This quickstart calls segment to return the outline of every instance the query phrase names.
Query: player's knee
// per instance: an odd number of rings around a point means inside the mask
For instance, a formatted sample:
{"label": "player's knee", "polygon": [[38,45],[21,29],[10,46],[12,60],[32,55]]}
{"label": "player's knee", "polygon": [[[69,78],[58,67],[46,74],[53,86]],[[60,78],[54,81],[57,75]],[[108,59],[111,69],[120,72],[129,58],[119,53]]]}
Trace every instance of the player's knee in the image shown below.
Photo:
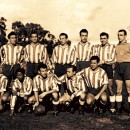
{"label": "player's knee", "polygon": [[59,100],[60,105],[61,104],[63,103],[63,99],[61,97]]}
{"label": "player's knee", "polygon": [[58,99],[58,94],[59,93],[55,92],[53,93],[52,94],[52,95],[54,99]]}
{"label": "player's knee", "polygon": [[107,102],[107,94],[105,93],[104,92],[101,96],[101,100],[104,102]]}
{"label": "player's knee", "polygon": [[33,99],[31,98],[29,98],[28,101],[29,104],[33,104]]}
{"label": "player's knee", "polygon": [[3,109],[3,105],[1,103],[0,107],[0,111],[4,110]]}
{"label": "player's knee", "polygon": [[81,99],[84,100],[85,100],[86,94],[84,93],[83,92],[80,96]]}
{"label": "player's knee", "polygon": [[2,96],[2,101],[5,102],[9,101],[9,100],[8,96]]}
{"label": "player's knee", "polygon": [[86,98],[86,102],[89,106],[90,105],[93,103],[93,99],[91,97],[87,97],[89,98]]}

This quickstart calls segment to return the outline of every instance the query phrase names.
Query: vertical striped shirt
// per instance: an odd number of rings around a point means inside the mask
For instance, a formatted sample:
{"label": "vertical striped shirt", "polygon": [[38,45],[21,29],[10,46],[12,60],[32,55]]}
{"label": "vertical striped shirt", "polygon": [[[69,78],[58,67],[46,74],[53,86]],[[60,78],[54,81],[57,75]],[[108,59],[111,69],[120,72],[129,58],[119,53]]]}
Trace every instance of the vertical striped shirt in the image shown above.
{"label": "vertical striped shirt", "polygon": [[21,83],[18,78],[14,80],[14,82],[12,86],[12,91],[15,92],[19,91],[19,93],[26,95],[30,95],[32,91],[32,79],[26,76],[24,77],[24,81]]}
{"label": "vertical striped shirt", "polygon": [[90,44],[92,43],[86,42],[88,43],[83,43],[79,42],[77,45],[76,49],[77,55],[77,60],[80,61],[89,61],[91,57],[92,55],[93,57],[94,51],[94,45]]}
{"label": "vertical striped shirt", "polygon": [[58,46],[54,48],[52,56],[52,62],[53,64],[57,63],[62,64],[67,64],[65,63],[69,64],[70,63],[74,65],[76,62],[76,58],[75,45],[74,47],[72,46],[68,46],[68,45],[65,47],[61,46],[63,45],[58,45]]}
{"label": "vertical striped shirt", "polygon": [[41,62],[45,64],[49,64],[49,57],[47,53],[46,47],[43,45],[38,43],[36,44],[33,45],[33,44],[26,45],[25,49],[24,53],[25,51],[24,57],[25,55],[25,61],[27,62],[36,63],[40,63]]}
{"label": "vertical striped shirt", "polygon": [[45,79],[40,75],[36,75],[38,76],[34,77],[33,82],[33,91],[48,92],[46,91],[54,90],[59,91],[59,89],[56,81],[55,76],[49,76]]}
{"label": "vertical striped shirt", "polygon": [[62,82],[66,82],[67,88],[71,93],[72,94],[77,92],[77,93],[81,92],[85,92],[86,90],[84,82],[82,77],[80,76],[74,75],[76,76],[72,79],[67,78],[67,75],[66,74],[58,78],[58,81],[62,83]]}
{"label": "vertical striped shirt", "polygon": [[[14,80],[14,83],[12,85],[12,92],[18,94],[19,91],[19,94],[23,94],[23,96],[26,96],[31,94],[32,90],[32,79],[28,77],[27,78],[25,75],[24,80],[22,84],[18,79],[18,78]],[[10,103],[11,109],[14,109],[14,107],[16,103],[17,95],[11,95]]]}
{"label": "vertical striped shirt", "polygon": [[100,59],[100,61],[104,62],[102,63],[110,64],[115,62],[115,46],[108,43],[104,46],[100,45],[96,45],[96,54],[94,55],[97,55]]}
{"label": "vertical striped shirt", "polygon": [[103,86],[104,85],[108,84],[108,78],[106,73],[103,69],[99,67],[95,70],[93,70],[89,67],[85,69],[80,72],[79,72],[84,78],[87,85],[87,87],[95,88],[96,89]]}
{"label": "vertical striped shirt", "polygon": [[2,74],[0,74],[0,92],[2,92],[6,91],[8,81],[7,77]]}
{"label": "vertical striped shirt", "polygon": [[15,46],[10,43],[7,44],[2,46],[1,49],[1,56],[2,64],[6,64],[11,65],[17,64],[22,62],[24,53],[23,47],[19,45],[15,45]]}

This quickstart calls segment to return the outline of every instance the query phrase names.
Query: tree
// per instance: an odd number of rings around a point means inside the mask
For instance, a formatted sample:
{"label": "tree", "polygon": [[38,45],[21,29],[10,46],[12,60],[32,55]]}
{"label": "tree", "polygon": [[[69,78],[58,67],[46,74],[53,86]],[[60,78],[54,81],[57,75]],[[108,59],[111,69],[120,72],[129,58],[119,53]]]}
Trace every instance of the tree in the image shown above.
{"label": "tree", "polygon": [[8,21],[3,17],[1,17],[0,20],[0,47],[5,44],[7,43],[6,35],[6,31],[7,31],[5,22]]}

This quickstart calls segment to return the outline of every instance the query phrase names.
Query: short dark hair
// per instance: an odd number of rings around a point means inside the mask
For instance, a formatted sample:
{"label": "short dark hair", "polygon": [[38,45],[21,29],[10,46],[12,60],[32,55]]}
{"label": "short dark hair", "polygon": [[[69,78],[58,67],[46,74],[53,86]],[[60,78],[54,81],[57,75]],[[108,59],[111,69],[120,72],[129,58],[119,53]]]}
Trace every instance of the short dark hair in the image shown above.
{"label": "short dark hair", "polygon": [[66,33],[62,33],[58,36],[60,37],[61,36],[65,36],[67,40],[68,36]]}
{"label": "short dark hair", "polygon": [[17,69],[15,74],[17,75],[18,72],[21,72],[24,76],[25,72],[25,69],[21,68],[19,68]]}
{"label": "short dark hair", "polygon": [[121,29],[117,32],[124,32],[124,35],[128,35],[127,34],[126,30],[122,29]]}
{"label": "short dark hair", "polygon": [[32,35],[32,34],[36,34],[38,38],[38,33],[36,31],[32,31],[30,34],[30,39]]}
{"label": "short dark hair", "polygon": [[107,36],[107,38],[109,38],[109,34],[105,32],[101,32],[103,33],[100,33],[100,37],[103,36]]}
{"label": "short dark hair", "polygon": [[100,62],[100,58],[97,56],[92,56],[90,59],[90,63],[92,60],[96,60],[98,64]]}
{"label": "short dark hair", "polygon": [[47,65],[45,64],[39,64],[38,69],[39,72],[41,68],[46,69],[47,69]]}
{"label": "short dark hair", "polygon": [[16,33],[12,31],[8,34],[8,38],[9,40],[11,36],[14,35],[16,36]]}
{"label": "short dark hair", "polygon": [[73,65],[70,65],[66,68],[69,69],[67,68],[72,68],[73,72],[75,71],[76,72],[77,71],[77,67]]}
{"label": "short dark hair", "polygon": [[80,31],[80,35],[81,37],[81,33],[87,33],[88,35],[88,30],[86,29],[81,29]]}

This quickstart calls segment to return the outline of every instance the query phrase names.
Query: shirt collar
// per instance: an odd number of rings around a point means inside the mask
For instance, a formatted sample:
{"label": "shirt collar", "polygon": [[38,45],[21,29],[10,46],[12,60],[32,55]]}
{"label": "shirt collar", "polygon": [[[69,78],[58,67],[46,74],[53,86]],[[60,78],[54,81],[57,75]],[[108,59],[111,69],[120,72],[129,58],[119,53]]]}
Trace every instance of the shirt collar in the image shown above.
{"label": "shirt collar", "polygon": [[119,45],[123,45],[127,44],[127,40],[125,40],[123,41],[118,43]]}
{"label": "shirt collar", "polygon": [[110,44],[110,43],[106,43],[105,45],[100,44],[102,45],[99,46],[104,47],[111,45]]}

